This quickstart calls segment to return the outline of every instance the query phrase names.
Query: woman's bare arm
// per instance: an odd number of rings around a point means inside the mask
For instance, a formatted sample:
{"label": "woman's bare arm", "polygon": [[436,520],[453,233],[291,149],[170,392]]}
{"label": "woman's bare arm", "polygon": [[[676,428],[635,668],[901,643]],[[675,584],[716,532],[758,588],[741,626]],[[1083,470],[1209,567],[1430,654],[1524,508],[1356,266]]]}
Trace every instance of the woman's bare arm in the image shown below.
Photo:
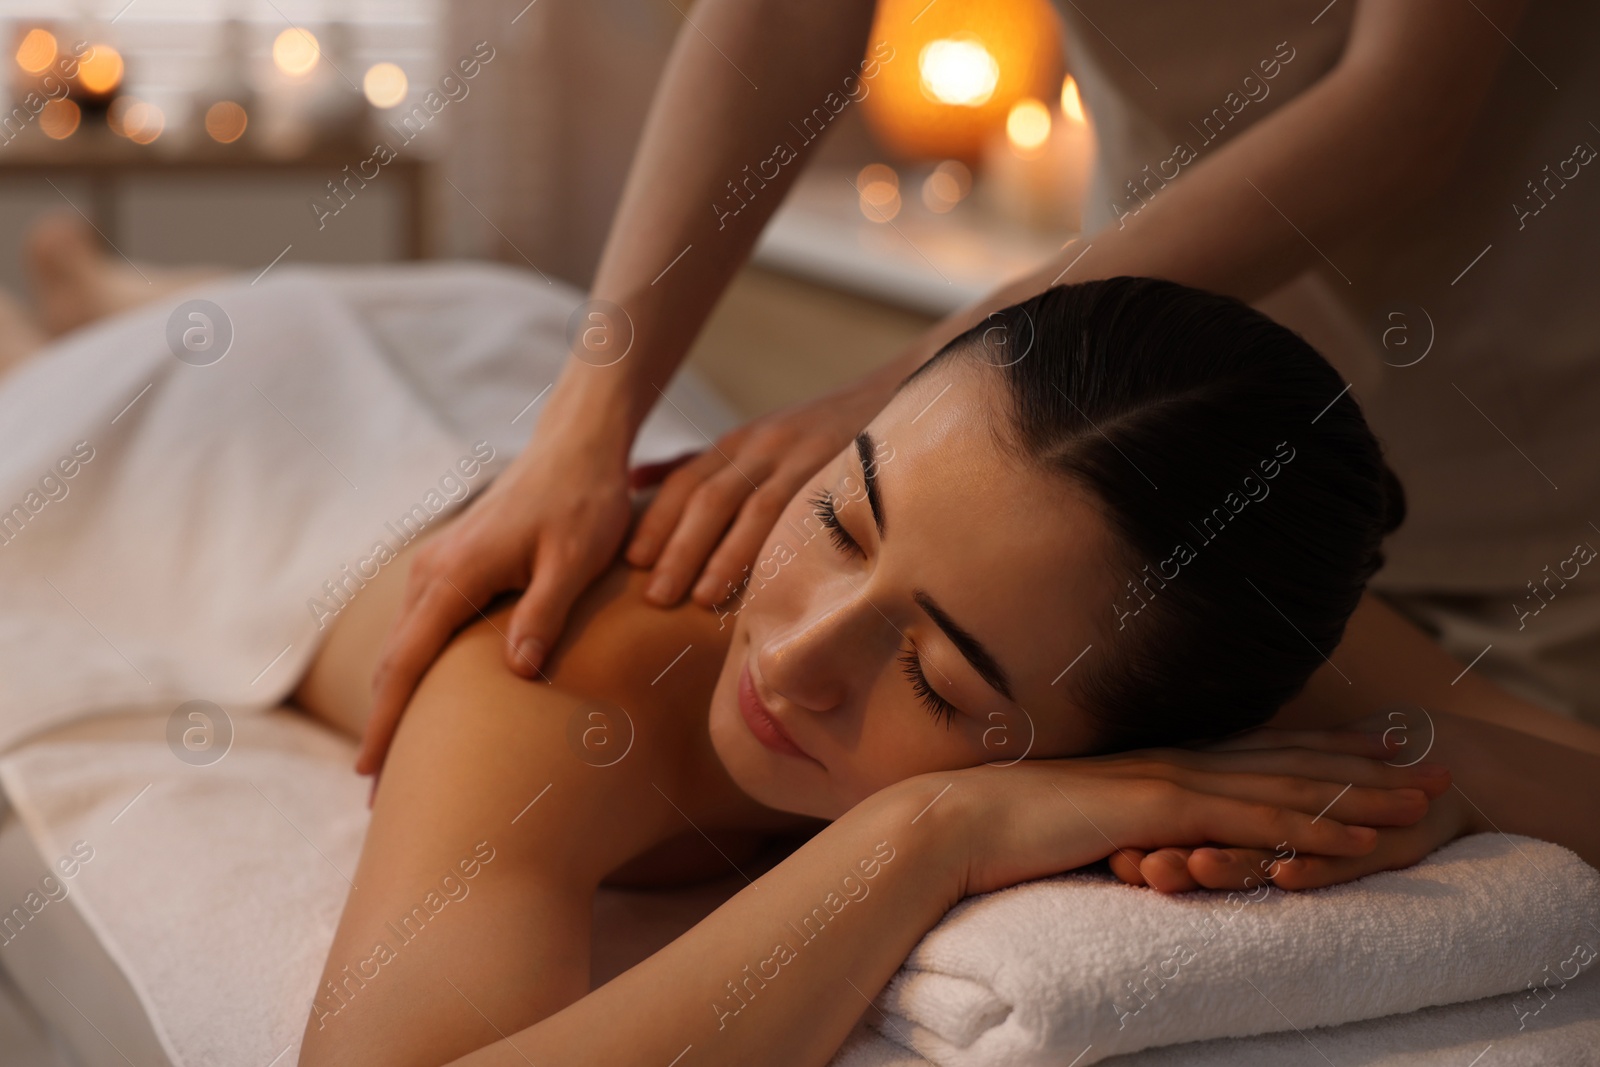
{"label": "woman's bare arm", "polygon": [[505,1038],[452,1062],[459,1067],[526,1067],[527,1062],[600,1065],[671,1064],[688,1051],[685,1063],[821,1065],[831,1059],[863,1011],[924,935],[961,896],[964,855],[942,822],[953,807],[935,805],[922,816],[899,791],[885,791],[856,806],[682,937],[581,1000],[520,1033],[504,1026]]}
{"label": "woman's bare arm", "polygon": [[[1123,844],[1137,846],[1174,833],[1188,842],[1220,840],[1351,856],[1372,848],[1373,831],[1313,814],[1341,797],[1353,820],[1387,826],[1409,824],[1426,808],[1425,768],[1395,769],[1337,752],[1339,742],[1326,739],[1327,754],[1294,754],[1296,770],[1290,776],[1258,772],[1288,769],[1269,753],[1181,754],[1175,761],[1153,752],[1080,760],[1027,760],[1003,768],[981,766],[912,777],[871,795],[672,944],[581,1000],[529,1028],[452,1062],[458,1067],[517,1067],[532,1061],[616,1065],[670,1064],[690,1053],[698,1064],[817,1067],[828,1062],[862,1013],[926,931],[960,898],[1090,864]],[[1328,779],[1346,772],[1356,780],[1350,787]],[[1433,777],[1431,793],[1445,783]]]}

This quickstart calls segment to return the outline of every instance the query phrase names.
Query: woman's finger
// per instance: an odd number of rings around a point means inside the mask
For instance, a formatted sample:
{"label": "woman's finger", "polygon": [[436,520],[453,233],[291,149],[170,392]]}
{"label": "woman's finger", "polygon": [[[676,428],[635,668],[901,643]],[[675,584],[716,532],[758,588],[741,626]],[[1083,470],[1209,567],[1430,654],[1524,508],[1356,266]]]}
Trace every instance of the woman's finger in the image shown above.
{"label": "woman's finger", "polygon": [[1368,758],[1296,748],[1248,750],[1235,752],[1189,753],[1179,750],[1161,755],[1161,761],[1190,772],[1204,773],[1285,775],[1371,789],[1421,789],[1430,796],[1436,796],[1447,788],[1450,780],[1447,769],[1438,764],[1424,763],[1399,767]]}
{"label": "woman's finger", "polygon": [[1368,826],[1346,824],[1329,816],[1318,817],[1289,807],[1203,793],[1189,793],[1191,800],[1175,811],[1174,826],[1180,832],[1169,835],[1184,842],[1217,842],[1237,847],[1270,848],[1292,847],[1296,852],[1330,856],[1364,856],[1375,847],[1378,831]]}
{"label": "woman's finger", "polygon": [[640,517],[625,554],[630,565],[643,568],[655,565],[661,551],[676,528],[692,494],[717,471],[726,467],[729,461],[722,451],[715,448],[703,451],[672,471],[662,480],[654,497]]}
{"label": "woman's finger", "polygon": [[1429,795],[1417,788],[1374,788],[1282,775],[1239,772],[1216,773],[1189,771],[1179,774],[1174,780],[1189,789],[1256,803],[1281,805],[1320,819],[1331,815],[1346,823],[1375,827],[1411,825],[1428,814]]}
{"label": "woman's finger", "polygon": [[1303,853],[1281,864],[1273,877],[1274,883],[1285,889],[1309,889],[1344,883],[1382,871],[1404,868],[1415,864],[1451,837],[1447,834],[1441,834],[1437,827],[1425,823],[1409,827],[1381,830],[1373,850],[1360,856],[1331,856],[1312,853]]}
{"label": "woman's finger", "polygon": [[1191,850],[1187,848],[1168,847],[1150,852],[1139,865],[1140,873],[1147,885],[1163,893],[1186,892],[1200,887],[1200,883],[1193,878],[1188,869],[1188,861]]}
{"label": "woman's finger", "polygon": [[[677,525],[660,553],[646,596],[661,607],[678,602],[744,503],[768,471],[760,468],[744,470],[730,466],[712,475],[694,491]],[[732,592],[725,586],[714,599],[719,602]]]}
{"label": "woman's finger", "polygon": [[1250,890],[1272,881],[1274,875],[1285,861],[1293,857],[1292,851],[1286,848],[1280,851],[1263,849],[1204,847],[1190,851],[1187,866],[1190,876],[1204,889]]}
{"label": "woman's finger", "polygon": [[1108,864],[1113,874],[1125,883],[1136,886],[1143,886],[1147,885],[1140,870],[1140,865],[1147,853],[1143,850],[1135,848],[1119,848],[1108,857]]}

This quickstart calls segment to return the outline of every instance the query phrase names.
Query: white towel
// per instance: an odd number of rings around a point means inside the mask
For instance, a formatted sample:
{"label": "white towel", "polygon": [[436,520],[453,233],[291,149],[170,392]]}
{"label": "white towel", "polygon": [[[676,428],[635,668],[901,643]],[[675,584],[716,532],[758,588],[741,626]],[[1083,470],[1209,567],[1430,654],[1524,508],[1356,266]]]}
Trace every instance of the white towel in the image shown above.
{"label": "white towel", "polygon": [[[0,520],[11,516],[0,543],[0,752],[31,732],[107,707],[206,700],[225,705],[270,706],[281,701],[309,662],[324,631],[310,601],[335,606],[323,583],[344,581],[340,568],[371,558],[377,541],[399,547],[399,519],[418,506],[435,520],[460,506],[461,485],[477,491],[520,450],[546,401],[540,398],[566,358],[568,318],[584,294],[526,273],[488,265],[437,264],[378,268],[278,268],[259,282],[242,277],[210,283],[75,333],[0,382]],[[633,459],[657,459],[698,448],[734,423],[725,406],[685,373],[640,430]],[[200,297],[220,308],[233,338],[226,356],[204,367],[178,360],[168,337],[169,320],[182,305]]]}
{"label": "white towel", "polygon": [[1481,834],[1457,840],[1413,867],[1317,891],[1165,895],[1121,884],[1106,873],[1076,872],[965,900],[925,937],[878,999],[868,1021],[875,1030],[943,1067],[1086,1065],[1112,1055],[1181,1042],[1328,1026],[1519,991],[1522,1011],[1533,1013],[1547,993],[1593,967],[1600,944],[1600,873],[1560,846],[1519,836]]}

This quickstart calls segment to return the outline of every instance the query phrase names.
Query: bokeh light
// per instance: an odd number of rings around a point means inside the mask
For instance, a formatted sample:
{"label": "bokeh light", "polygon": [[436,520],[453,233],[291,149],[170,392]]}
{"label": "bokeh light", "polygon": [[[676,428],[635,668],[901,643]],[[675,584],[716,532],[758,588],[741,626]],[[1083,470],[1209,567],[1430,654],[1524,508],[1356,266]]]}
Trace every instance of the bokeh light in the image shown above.
{"label": "bokeh light", "polygon": [[1013,105],[1006,122],[1007,137],[1012,147],[1019,155],[1028,156],[1038,153],[1049,138],[1052,123],[1049,111],[1041,101],[1033,98],[1024,98]]}
{"label": "bokeh light", "polygon": [[78,68],[78,82],[88,92],[98,95],[109,94],[121,83],[124,71],[124,61],[115,49],[105,44],[95,44],[89,52],[80,60]]}
{"label": "bokeh light", "polygon": [[971,191],[972,177],[971,170],[958,160],[947,160],[940,163],[925,179],[922,186],[922,197],[925,207],[936,213],[947,213]]}
{"label": "bokeh light", "polygon": [[31,74],[39,74],[45,72],[58,56],[58,42],[52,34],[41,28],[34,28],[28,32],[19,45],[15,60],[24,72]]}
{"label": "bokeh light", "polygon": [[72,135],[78,128],[81,121],[81,113],[77,104],[67,98],[48,101],[40,111],[37,119],[40,129],[51,139],[62,140]]}
{"label": "bokeh light", "polygon": [[315,36],[306,29],[299,27],[291,27],[280,32],[274,42],[272,50],[273,60],[278,69],[286,74],[297,77],[307,74],[317,65],[320,57],[320,46]]}
{"label": "bokeh light", "polygon": [[391,108],[404,100],[408,91],[408,80],[403,70],[392,62],[380,62],[368,69],[363,80],[364,93],[369,102],[376,108]]}
{"label": "bokeh light", "polygon": [[111,131],[118,136],[126,137],[126,131],[124,127],[124,119],[129,108],[139,102],[137,98],[124,94],[115,98],[110,104],[107,111],[107,124]]}
{"label": "bokeh light", "polygon": [[999,64],[995,58],[976,37],[936,39],[922,48],[918,60],[922,91],[929,98],[940,103],[977,108],[991,98],[999,81]]}
{"label": "bokeh light", "polygon": [[214,140],[223,144],[229,144],[238,140],[244,133],[248,124],[248,115],[241,105],[233,101],[224,100],[212,104],[205,114],[204,123],[207,134]]}
{"label": "bokeh light", "polygon": [[887,222],[898,215],[901,205],[898,174],[889,166],[875,163],[863,167],[857,176],[856,184],[859,194],[859,204],[862,214],[872,222]]}
{"label": "bokeh light", "polygon": [[122,118],[123,132],[129,139],[141,145],[150,143],[157,139],[164,130],[165,118],[161,109],[150,103],[143,101],[135,101],[126,110]]}

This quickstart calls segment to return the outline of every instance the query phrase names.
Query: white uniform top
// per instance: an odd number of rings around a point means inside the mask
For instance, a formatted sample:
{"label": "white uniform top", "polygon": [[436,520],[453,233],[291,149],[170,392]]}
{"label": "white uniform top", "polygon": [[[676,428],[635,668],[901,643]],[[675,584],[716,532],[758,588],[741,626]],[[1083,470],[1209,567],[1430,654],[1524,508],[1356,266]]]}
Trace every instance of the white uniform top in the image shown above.
{"label": "white uniform top", "polygon": [[[1374,586],[1464,592],[1522,588],[1586,541],[1600,542],[1600,432],[1600,283],[1595,256],[1600,229],[1600,126],[1600,9],[1600,5],[1533,0],[1515,34],[1456,170],[1446,183],[1398,215],[1319,243],[1310,271],[1258,305],[1308,338],[1346,376],[1408,494],[1409,517],[1386,544],[1388,562]],[[1099,158],[1083,211],[1087,235],[1160,197],[1163,179],[1179,180],[1227,141],[1330,71],[1343,50],[1356,4],[1323,0],[1057,0],[1066,24],[1067,54],[1099,139]]]}

